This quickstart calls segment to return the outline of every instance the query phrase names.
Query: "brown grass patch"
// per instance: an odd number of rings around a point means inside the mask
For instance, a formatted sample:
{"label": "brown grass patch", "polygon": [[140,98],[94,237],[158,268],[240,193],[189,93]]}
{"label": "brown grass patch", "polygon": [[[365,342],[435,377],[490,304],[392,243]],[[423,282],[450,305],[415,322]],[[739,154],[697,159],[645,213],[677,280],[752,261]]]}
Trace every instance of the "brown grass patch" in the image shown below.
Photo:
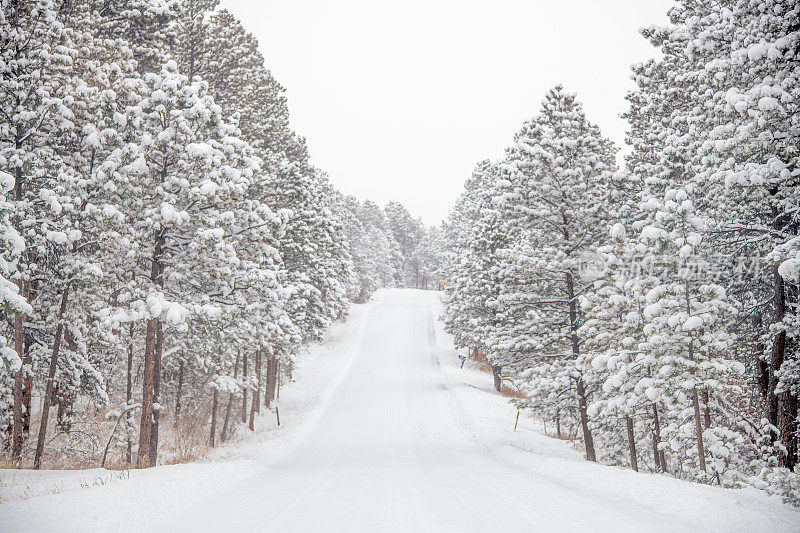
{"label": "brown grass patch", "polygon": [[[492,367],[487,358],[486,354],[481,352],[471,352],[470,359],[478,363],[477,368],[481,371],[492,375]],[[528,397],[523,393],[510,385],[503,384],[501,387],[500,394],[505,397],[521,399],[525,399]]]}
{"label": "brown grass patch", "polygon": [[526,395],[520,391],[512,387],[505,385],[501,386],[500,394],[505,397],[521,399],[527,399]]}

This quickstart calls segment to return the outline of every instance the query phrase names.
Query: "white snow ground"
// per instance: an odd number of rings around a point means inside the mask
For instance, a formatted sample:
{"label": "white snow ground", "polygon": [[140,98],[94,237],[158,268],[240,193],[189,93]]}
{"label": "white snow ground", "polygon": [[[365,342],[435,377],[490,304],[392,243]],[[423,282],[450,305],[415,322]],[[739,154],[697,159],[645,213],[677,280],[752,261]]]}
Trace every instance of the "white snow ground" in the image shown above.
{"label": "white snow ground", "polygon": [[516,411],[506,399],[491,391],[491,376],[470,368],[461,369],[451,341],[437,320],[442,308],[437,292],[382,289],[369,304],[354,307],[350,320],[333,328],[325,343],[314,347],[299,365],[298,380],[281,390],[281,428],[275,428],[272,415],[262,415],[258,436],[218,450],[209,461],[132,472],[129,479],[118,479],[109,471],[57,472],[2,471],[2,498],[31,496],[0,505],[0,531],[272,531],[593,531],[737,531],[758,532],[800,531],[800,512],[754,489],[728,490],[588,463],[566,443],[543,436],[538,421],[522,417],[516,433],[513,428]]}

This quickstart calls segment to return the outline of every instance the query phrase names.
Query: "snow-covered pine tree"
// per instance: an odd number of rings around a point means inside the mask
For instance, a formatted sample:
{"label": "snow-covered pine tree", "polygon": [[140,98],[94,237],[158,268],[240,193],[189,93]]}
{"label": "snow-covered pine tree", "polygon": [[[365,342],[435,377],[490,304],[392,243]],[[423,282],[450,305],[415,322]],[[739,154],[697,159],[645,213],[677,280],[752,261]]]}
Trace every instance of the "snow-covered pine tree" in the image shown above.
{"label": "snow-covered pine tree", "polygon": [[338,225],[331,211],[326,177],[309,165],[304,142],[296,137],[288,126],[288,111],[282,89],[267,70],[255,39],[245,31],[238,20],[225,10],[215,11],[217,1],[183,0],[176,8],[179,30],[175,41],[181,71],[190,77],[200,76],[209,83],[209,90],[223,106],[224,116],[237,121],[243,138],[251,144],[261,159],[264,172],[257,199],[279,211],[291,214],[282,233],[279,246],[287,277],[284,281],[293,287],[294,293],[289,311],[305,339],[319,339],[332,319],[345,313],[345,284],[349,274],[347,251],[336,238]]}
{"label": "snow-covered pine tree", "polygon": [[[578,299],[584,288],[581,278],[582,260],[604,242],[611,212],[608,207],[615,167],[613,146],[586,117],[575,95],[558,86],[547,92],[540,114],[525,125],[508,151],[504,164],[508,179],[499,198],[509,215],[509,222],[517,227],[512,230],[513,243],[501,255],[500,272],[501,286],[497,301],[502,313],[490,344],[490,354],[514,354],[515,365],[522,368],[535,366],[543,361],[569,361],[565,364],[544,363],[559,375],[566,374],[576,396],[587,459],[596,460],[593,440],[586,410],[590,393],[580,367],[581,340],[578,336],[580,321]],[[557,376],[529,371],[525,377],[528,390],[541,388],[538,380],[558,381]]]}
{"label": "snow-covered pine tree", "polygon": [[[104,375],[111,379],[114,373],[114,357],[124,357],[127,346],[120,329],[101,323],[99,311],[115,303],[129,279],[129,267],[117,249],[116,240],[124,216],[107,192],[107,164],[114,165],[117,151],[124,146],[127,123],[126,108],[138,101],[142,83],[136,71],[136,63],[124,40],[101,37],[96,24],[101,16],[83,5],[61,14],[72,30],[75,44],[79,51],[71,67],[77,75],[71,79],[67,92],[73,96],[73,128],[52,143],[62,154],[61,159],[65,166],[65,179],[58,191],[63,216],[72,225],[60,231],[63,235],[52,247],[53,260],[46,263],[47,277],[52,283],[39,285],[37,312],[33,317],[42,323],[39,332],[31,337],[31,348],[41,352],[44,393],[34,467],[40,467],[46,437],[50,405],[58,404],[57,423],[64,430],[71,422],[67,417],[79,393],[103,403],[108,401]],[[121,411],[130,413],[123,405]]]}
{"label": "snow-covered pine tree", "polygon": [[366,200],[361,203],[360,212],[360,218],[368,235],[369,241],[375,249],[378,262],[379,285],[386,287],[395,286],[399,272],[401,257],[398,245],[391,231],[388,227],[388,222],[382,209],[374,202]]}
{"label": "snow-covered pine tree", "polygon": [[[782,247],[797,235],[795,189],[797,119],[796,104],[797,30],[798,10],[795,2],[752,3],[745,0],[716,4],[680,2],[669,12],[670,26],[649,28],[644,33],[661,52],[663,57],[633,70],[639,88],[629,95],[633,145],[632,171],[649,184],[652,193],[658,181],[661,191],[687,183],[696,184],[696,208],[709,219],[708,241],[720,255],[714,264],[729,295],[740,301],[740,315],[736,320],[740,340],[734,354],[755,373],[764,402],[764,416],[775,431],[782,425],[781,440],[788,453],[780,455],[782,464],[793,465],[797,460],[797,400],[791,393],[776,394],[782,374],[795,375],[790,369],[796,356],[796,286],[778,273],[781,262],[788,257]],[[787,372],[778,370],[788,361]],[[760,418],[754,411],[749,417]]]}
{"label": "snow-covered pine tree", "polygon": [[[725,434],[714,433],[710,416],[701,414],[701,401],[708,410],[708,397],[736,390],[732,377],[743,372],[742,365],[724,356],[734,341],[727,324],[734,311],[723,288],[707,278],[703,266],[703,233],[706,222],[696,212],[691,198],[692,186],[681,189],[668,188],[662,201],[654,196],[646,199],[642,208],[649,214],[641,231],[640,242],[649,247],[649,253],[663,258],[664,267],[657,284],[647,293],[645,301],[642,351],[649,355],[655,366],[653,374],[658,378],[644,393],[652,401],[660,397],[669,411],[668,422],[662,430],[673,452],[691,459],[690,471],[697,467],[705,476],[708,459],[714,459],[713,471],[720,472],[729,453],[724,442]],[[713,445],[707,445],[709,438],[713,438]]]}
{"label": "snow-covered pine tree", "polygon": [[[448,315],[447,328],[454,336],[457,345],[466,349],[475,357],[489,352],[487,340],[498,325],[496,299],[499,293],[498,251],[504,248],[510,243],[501,211],[495,203],[498,181],[503,178],[497,165],[489,161],[482,161],[476,167],[451,215],[448,233],[453,255],[451,262],[447,302]],[[493,354],[492,360],[495,388],[499,391],[501,387],[501,368],[510,362],[501,358],[499,354]]]}
{"label": "snow-covered pine tree", "polygon": [[268,203],[278,209],[284,209],[291,213],[281,236],[279,249],[286,269],[286,282],[293,292],[288,313],[298,325],[304,340],[320,339],[333,319],[342,317],[347,309],[345,284],[350,275],[349,270],[341,267],[348,262],[347,251],[338,238],[340,230],[324,195],[326,185],[323,177],[316,174],[315,170],[296,163],[286,163],[279,169],[268,195]]}
{"label": "snow-covered pine tree", "polygon": [[[15,183],[13,175],[0,171],[0,240],[2,252],[0,256],[0,307],[5,315],[29,314],[33,310],[20,293],[18,285],[12,281],[16,272],[17,264],[25,248],[25,243],[15,228],[12,219],[15,205],[5,198],[14,189]],[[22,366],[22,360],[13,346],[13,339],[8,339],[2,331],[0,335],[0,384],[0,433],[5,441],[11,429],[14,398],[14,377]]]}
{"label": "snow-covered pine tree", "polygon": [[397,202],[388,202],[384,209],[388,228],[398,245],[401,256],[401,261],[397,283],[402,286],[415,287],[419,285],[420,278],[419,265],[414,259],[414,253],[423,233],[423,227],[421,221],[413,218],[405,206]]}
{"label": "snow-covered pine tree", "polygon": [[[623,223],[616,223],[610,230],[611,242],[597,250],[601,260],[598,277],[580,299],[584,320],[578,331],[580,338],[584,339],[582,367],[592,375],[591,380],[600,384],[589,407],[589,415],[597,422],[602,441],[599,451],[600,459],[620,464],[626,455],[633,470],[638,470],[639,456],[645,448],[641,446],[651,435],[653,455],[653,471],[665,470],[666,466],[662,449],[660,428],[665,410],[655,395],[651,394],[656,362],[653,355],[641,349],[644,338],[644,312],[647,294],[660,282],[651,272],[652,262],[647,261],[648,247],[631,239]],[[633,223],[633,231],[640,225]]]}
{"label": "snow-covered pine tree", "polygon": [[347,245],[352,264],[352,276],[347,285],[347,292],[349,300],[360,304],[368,301],[374,291],[380,286],[378,249],[375,242],[368,238],[367,228],[360,217],[360,205],[355,197],[343,195],[337,191],[332,191],[331,194],[333,211],[342,229],[342,235]]}
{"label": "snow-covered pine tree", "polygon": [[[699,85],[705,88],[702,103],[689,118],[708,125],[698,142],[702,143],[695,169],[706,197],[707,209],[713,216],[723,249],[734,256],[738,265],[748,261],[750,276],[729,276],[746,306],[742,322],[749,325],[750,346],[756,358],[749,357],[747,363],[755,365],[765,405],[765,419],[778,430],[780,446],[779,463],[791,470],[800,461],[798,403],[800,378],[798,352],[800,290],[797,280],[797,264],[791,260],[800,232],[798,193],[800,118],[800,82],[797,76],[800,8],[795,1],[773,1],[760,3],[733,1],[728,11],[716,10],[705,18],[705,24],[724,37],[711,40],[708,33],[692,32],[694,48],[713,43],[714,59],[694,66]],[[683,6],[685,11],[697,18],[690,6]],[[759,265],[751,260],[754,256],[763,258]]]}
{"label": "snow-covered pine tree", "polygon": [[[72,229],[70,219],[60,216],[63,210],[60,200],[67,177],[68,169],[58,149],[58,140],[74,127],[72,106],[75,97],[68,93],[74,73],[71,66],[78,52],[72,43],[71,33],[58,19],[57,6],[50,0],[4,2],[0,16],[0,50],[3,75],[0,80],[0,106],[4,119],[0,124],[0,162],[2,169],[14,177],[13,199],[15,206],[14,225],[25,240],[26,250],[21,254],[14,280],[21,288],[21,295],[29,301],[35,300],[41,282],[48,282],[39,273],[53,256],[51,247],[60,244]],[[29,430],[33,381],[33,362],[27,339],[26,314],[16,313],[14,320],[14,350],[23,357],[23,365],[15,374],[12,441],[12,456],[19,459],[25,436]]]}
{"label": "snow-covered pine tree", "polygon": [[244,139],[248,140],[263,159],[268,160],[266,153],[280,154],[291,160],[305,160],[307,156],[305,145],[290,128],[288,105],[284,89],[266,67],[264,58],[258,48],[258,43],[253,35],[245,31],[241,23],[228,10],[222,9],[213,12],[210,18],[205,58],[197,67],[201,76],[209,82],[210,87],[227,118],[235,117]]}
{"label": "snow-covered pine tree", "polygon": [[251,209],[244,209],[247,189],[258,168],[248,145],[235,137],[235,129],[224,122],[219,108],[208,93],[204,82],[191,82],[177,71],[174,63],[167,63],[159,74],[146,74],[143,98],[127,110],[129,127],[133,133],[129,142],[116,154],[116,167],[109,171],[107,188],[112,191],[128,218],[121,241],[127,250],[127,260],[143,269],[128,295],[130,319],[144,319],[146,323],[145,351],[138,467],[155,465],[155,447],[151,448],[151,442],[156,442],[158,414],[158,389],[165,334],[168,328],[185,329],[184,322],[190,311],[202,315],[213,295],[224,296],[234,278],[226,275],[239,264],[233,235],[242,228],[249,228]]}
{"label": "snow-covered pine tree", "polygon": [[443,260],[444,241],[443,232],[441,226],[430,226],[425,229],[424,234],[417,246],[415,253],[414,261],[418,266],[420,274],[420,288],[425,290],[438,288],[444,279],[442,271],[444,258]]}

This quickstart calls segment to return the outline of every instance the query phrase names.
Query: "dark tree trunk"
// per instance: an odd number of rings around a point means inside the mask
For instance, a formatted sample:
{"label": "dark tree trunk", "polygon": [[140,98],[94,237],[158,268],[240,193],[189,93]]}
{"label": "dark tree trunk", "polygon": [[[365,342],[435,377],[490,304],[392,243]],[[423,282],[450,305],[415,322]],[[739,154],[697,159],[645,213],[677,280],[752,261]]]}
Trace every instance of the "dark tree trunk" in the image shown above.
{"label": "dark tree trunk", "polygon": [[[232,391],[229,395],[229,400],[226,409],[223,424],[221,435],[221,441],[223,442],[227,440],[228,436],[228,432],[230,417],[235,396]],[[234,367],[234,379],[238,378],[238,370],[240,357],[240,353],[237,351]]]}
{"label": "dark tree trunk", "polygon": [[261,394],[262,386],[263,386],[262,379],[262,369],[263,360],[261,352],[256,352],[256,378],[257,384],[256,389],[254,393],[255,397],[255,401],[253,403],[253,409],[257,412],[255,413],[260,413]]}
{"label": "dark tree trunk", "polygon": [[211,420],[210,437],[209,442],[211,447],[215,447],[216,442],[215,441],[217,418],[218,396],[218,389],[214,387],[212,395],[212,407]]}
{"label": "dark tree trunk", "polygon": [[277,376],[277,366],[278,362],[275,357],[271,357],[268,361],[267,366],[267,380],[265,394],[265,406],[269,407],[272,400],[275,399]]}
{"label": "dark tree trunk", "polygon": [[275,397],[276,401],[280,399],[280,387],[281,383],[280,376],[280,363],[278,359],[276,359],[274,365],[274,379]]}
{"label": "dark tree trunk", "polygon": [[249,422],[248,427],[250,431],[254,431],[254,422],[255,414],[260,408],[261,369],[261,354],[258,350],[255,355],[255,360],[254,362],[256,378],[256,387],[252,394],[252,403],[250,411]]}
{"label": "dark tree trunk", "polygon": [[638,473],[638,464],[636,450],[636,445],[634,431],[634,426],[633,421],[631,417],[626,415],[625,419],[626,421],[626,425],[630,457],[631,468]]}
{"label": "dark tree trunk", "polygon": [[[579,412],[580,420],[586,452],[586,458],[590,461],[596,461],[596,457],[593,438],[589,425],[587,409],[587,396],[583,379],[579,377],[576,384]],[[574,290],[574,280],[571,272],[567,272],[566,276],[566,280],[569,308],[572,354],[577,358],[580,353],[579,341],[577,336],[578,322],[577,308]]]}
{"label": "dark tree trunk", "polygon": [[54,396],[55,382],[55,376],[62,337],[64,328],[63,319],[67,304],[70,286],[68,282],[64,288],[56,321],[57,325],[52,348],[43,404],[33,468],[39,469],[44,448],[50,408]]}
{"label": "dark tree trunk", "polygon": [[653,451],[656,470],[661,470],[662,472],[666,472],[666,464],[663,451],[659,450],[660,438],[660,424],[657,405],[653,403],[653,421],[654,425],[653,432]]}
{"label": "dark tree trunk", "polygon": [[[129,406],[132,400],[133,394],[132,388],[133,358],[134,348],[133,344],[134,328],[133,321],[129,325],[129,340],[127,358],[126,381],[126,404]],[[128,431],[126,439],[127,440],[126,455],[126,462],[130,465],[132,462],[132,445],[130,433]],[[126,419],[130,418],[131,409],[127,409],[125,415]]]}
{"label": "dark tree trunk", "polygon": [[[778,426],[778,398],[775,392],[779,379],[776,372],[781,368],[785,357],[785,352],[786,336],[784,330],[777,334],[773,344],[772,355],[771,361],[769,367],[769,375],[767,397],[767,418],[772,425]],[[782,321],[785,315],[786,305],[785,297],[784,282],[778,271],[777,263],[773,268],[774,323]]]}
{"label": "dark tree trunk", "polygon": [[[781,331],[776,336],[773,346],[769,368],[769,376],[766,407],[768,421],[779,429],[777,437],[786,450],[786,453],[780,453],[778,459],[780,466],[793,469],[798,461],[798,419],[798,398],[785,391],[776,395],[776,390],[779,380],[778,373],[786,359],[787,345],[786,331]],[[787,306],[787,288],[783,279],[778,270],[779,262],[773,265],[773,286],[774,316],[773,323],[778,323],[784,319]],[[785,217],[778,216],[777,208],[773,208],[773,228],[779,231],[783,230],[786,224]],[[777,192],[777,188],[769,191],[774,196]],[[798,291],[792,290],[793,295]]]}
{"label": "dark tree trunk", "polygon": [[556,409],[556,417],[555,422],[556,420],[556,425],[557,437],[560,438],[562,437],[561,427],[560,420],[560,410]]}
{"label": "dark tree trunk", "polygon": [[24,347],[23,364],[32,370],[30,372],[26,372],[25,377],[23,382],[22,399],[24,409],[22,415],[22,432],[25,439],[30,433],[32,407],[33,385],[33,375],[32,371],[33,365],[29,341],[25,340]]}
{"label": "dark tree trunk", "polygon": [[[157,377],[156,372],[160,373],[161,343],[162,339],[160,318],[149,318],[147,322],[145,344],[145,355],[143,373],[142,400],[139,444],[137,462],[137,468],[146,468],[155,463],[157,457],[151,457],[153,432],[158,430],[157,426],[154,427],[154,418],[153,405]],[[151,265],[150,279],[158,288],[163,288],[163,251],[165,236],[163,229],[156,233]],[[161,172],[166,172],[165,166]]]}
{"label": "dark tree trunk", "polygon": [[150,463],[149,459],[150,449],[150,435],[152,423],[153,409],[154,363],[155,355],[156,319],[147,319],[145,343],[145,350],[143,370],[142,389],[142,400],[140,424],[140,430],[137,461],[137,468],[146,468]]}
{"label": "dark tree trunk", "polygon": [[701,418],[698,395],[696,387],[692,391],[692,399],[694,410],[694,414],[698,446],[698,454],[699,464],[701,471],[706,472],[705,450],[703,440],[703,430],[701,422]]}
{"label": "dark tree trunk", "polygon": [[[13,398],[12,446],[12,459],[20,459],[24,439],[23,430],[24,401],[23,396],[23,391],[25,376],[25,365],[23,360],[23,364],[15,374]],[[14,317],[14,349],[20,358],[24,359],[24,339],[23,326],[26,320],[26,315],[17,313]],[[27,300],[29,288],[29,282],[24,282],[22,288],[22,294]]]}
{"label": "dark tree trunk", "polygon": [[[706,472],[705,449],[703,439],[703,431],[699,398],[699,394],[696,385],[692,390],[692,401],[693,405],[696,430],[698,453],[699,466],[702,472]],[[684,281],[685,301],[685,310],[690,316],[692,312],[690,302],[690,291],[689,280]],[[690,360],[694,360],[694,341],[690,336],[688,347],[688,355]]]}
{"label": "dark tree trunk", "polygon": [[590,461],[596,461],[596,456],[592,434],[589,426],[587,410],[587,403],[585,385],[581,377],[577,382],[577,392],[580,418],[581,426],[584,438],[584,443],[586,450],[586,458]]}
{"label": "dark tree trunk", "polygon": [[704,428],[708,429],[711,425],[710,400],[710,392],[705,388],[702,392],[703,410]]}
{"label": "dark tree trunk", "polygon": [[786,453],[781,456],[781,465],[791,470],[798,464],[798,420],[798,398],[788,391],[784,391],[778,396],[779,404],[778,428],[780,435],[781,444],[785,447]]}
{"label": "dark tree trunk", "polygon": [[161,407],[160,402],[160,390],[163,346],[163,333],[162,324],[159,319],[156,323],[156,342],[154,354],[153,373],[153,403],[159,407],[153,410],[153,422],[151,427],[150,436],[149,466],[154,468],[157,464],[159,429],[159,423]]}
{"label": "dark tree trunk", "polygon": [[498,392],[500,392],[502,388],[502,365],[492,365],[493,383],[494,389]]}
{"label": "dark tree trunk", "polygon": [[242,396],[241,423],[246,424],[247,422],[247,411],[248,395],[247,393],[249,384],[248,381],[248,361],[247,354],[243,354],[242,358],[243,380],[245,386],[243,387]]}
{"label": "dark tree trunk", "polygon": [[176,391],[175,407],[174,416],[173,426],[177,426],[181,410],[181,397],[184,379],[184,368],[185,362],[182,356],[179,364],[178,379]]}

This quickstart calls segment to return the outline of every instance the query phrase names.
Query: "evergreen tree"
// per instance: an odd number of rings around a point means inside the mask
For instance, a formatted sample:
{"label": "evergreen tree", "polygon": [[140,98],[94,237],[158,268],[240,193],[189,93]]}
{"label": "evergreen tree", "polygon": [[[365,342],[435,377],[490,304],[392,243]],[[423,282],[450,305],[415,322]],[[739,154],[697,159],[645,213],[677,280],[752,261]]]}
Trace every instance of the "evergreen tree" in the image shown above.
{"label": "evergreen tree", "polygon": [[[509,179],[504,181],[498,201],[507,210],[513,243],[501,253],[498,325],[489,341],[491,359],[510,358],[511,364],[519,368],[535,365],[543,358],[570,359],[574,364],[558,365],[559,373],[566,372],[577,397],[578,410],[588,460],[595,460],[594,446],[586,410],[590,393],[579,364],[581,340],[578,335],[580,320],[577,298],[583,290],[580,276],[583,258],[606,239],[602,229],[608,226],[610,212],[608,205],[611,196],[614,150],[610,142],[602,137],[597,127],[588,122],[575,96],[557,87],[547,93],[540,115],[525,125],[507,154],[504,167]],[[526,380],[535,382],[540,376],[529,373]]]}
{"label": "evergreen tree", "polygon": [[[0,162],[2,170],[13,176],[14,226],[25,240],[26,248],[20,255],[14,277],[23,298],[33,302],[39,289],[42,268],[52,257],[50,247],[59,244],[72,233],[71,220],[61,216],[65,199],[61,195],[68,180],[68,169],[55,141],[72,130],[74,96],[68,93],[73,75],[72,65],[77,53],[71,38],[71,33],[58,19],[55,4],[49,0],[4,2],[0,14],[0,63],[0,110],[4,119],[0,124]],[[22,355],[23,365],[15,373],[13,408],[12,456],[19,459],[25,437],[30,427],[33,360],[26,341],[26,314],[17,313],[14,319],[13,332],[15,353]]]}

